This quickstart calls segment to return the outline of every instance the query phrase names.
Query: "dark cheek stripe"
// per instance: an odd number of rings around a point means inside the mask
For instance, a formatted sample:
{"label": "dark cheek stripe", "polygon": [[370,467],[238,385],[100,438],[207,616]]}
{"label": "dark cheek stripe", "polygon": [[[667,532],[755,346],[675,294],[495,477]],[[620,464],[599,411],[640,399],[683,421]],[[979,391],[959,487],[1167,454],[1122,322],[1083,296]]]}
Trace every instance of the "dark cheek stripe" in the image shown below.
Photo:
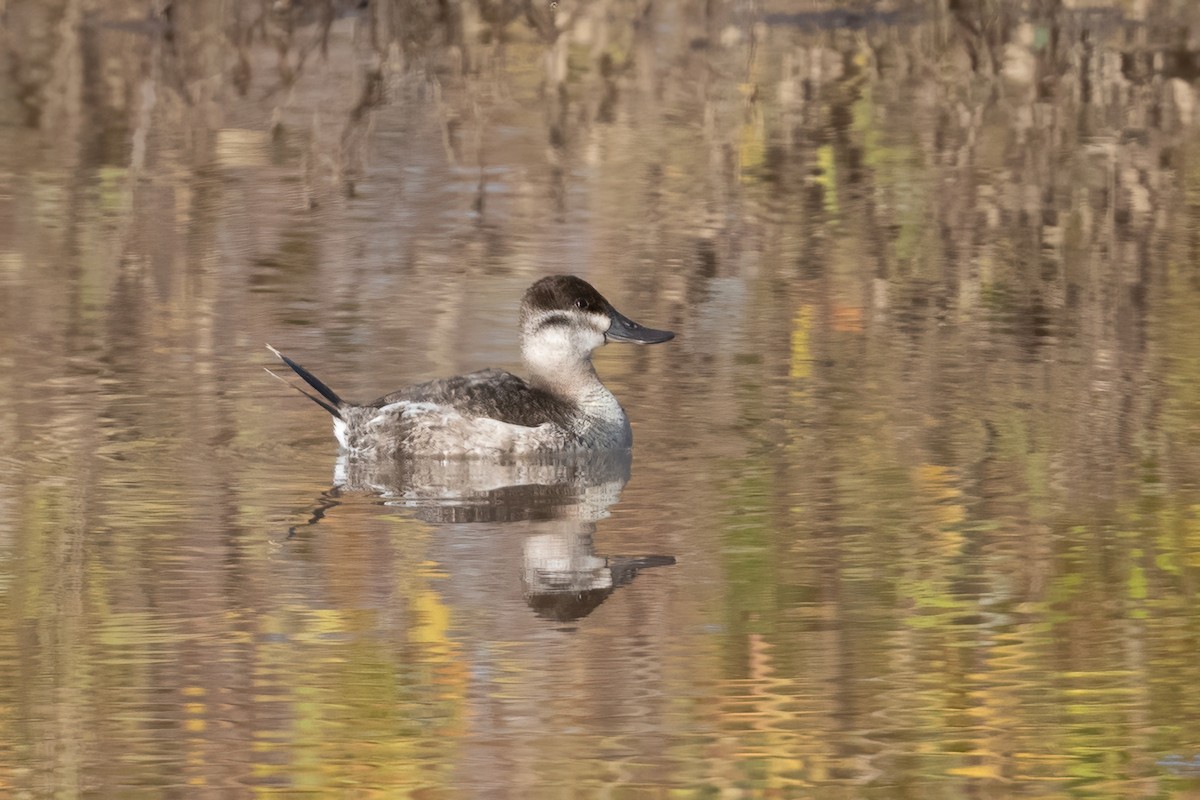
{"label": "dark cheek stripe", "polygon": [[540,321],[535,329],[537,331],[549,326],[567,326],[571,323],[565,315],[555,314],[545,317]]}

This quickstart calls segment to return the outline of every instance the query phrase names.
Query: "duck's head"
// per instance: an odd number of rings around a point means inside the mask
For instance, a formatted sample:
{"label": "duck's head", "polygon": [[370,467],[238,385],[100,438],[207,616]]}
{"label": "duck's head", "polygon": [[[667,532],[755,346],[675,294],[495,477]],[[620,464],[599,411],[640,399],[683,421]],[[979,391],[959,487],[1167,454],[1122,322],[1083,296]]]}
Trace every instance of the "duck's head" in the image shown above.
{"label": "duck's head", "polygon": [[588,364],[592,351],[609,342],[630,342],[640,344],[654,344],[668,341],[674,337],[674,332],[645,328],[621,314],[594,288],[584,280],[570,275],[556,275],[540,279],[527,290],[522,303],[521,314],[522,353],[527,365],[535,376],[546,376]]}

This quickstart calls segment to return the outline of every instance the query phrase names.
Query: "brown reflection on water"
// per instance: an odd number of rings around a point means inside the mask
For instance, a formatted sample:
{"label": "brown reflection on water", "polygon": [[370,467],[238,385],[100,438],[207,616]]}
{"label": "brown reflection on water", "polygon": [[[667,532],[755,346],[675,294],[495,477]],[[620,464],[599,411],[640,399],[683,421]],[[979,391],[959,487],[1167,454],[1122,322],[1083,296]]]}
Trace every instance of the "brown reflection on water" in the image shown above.
{"label": "brown reflection on water", "polygon": [[[0,4],[0,670],[0,792],[20,796],[237,796],[257,792],[526,798],[614,788],[631,796],[1194,796],[1200,771],[1200,622],[1195,599],[1200,551],[1200,223],[1200,13],[1181,2],[875,4],[583,1],[557,3],[123,2],[49,0]],[[633,418],[636,444],[629,476],[591,482],[586,476],[470,481],[396,481],[336,472],[327,418],[265,377],[268,340],[310,365],[348,397],[374,397],[407,382],[487,365],[516,367],[515,305],[532,279],[557,270],[581,273],[630,314],[681,333],[662,349],[605,348],[597,366]]]}

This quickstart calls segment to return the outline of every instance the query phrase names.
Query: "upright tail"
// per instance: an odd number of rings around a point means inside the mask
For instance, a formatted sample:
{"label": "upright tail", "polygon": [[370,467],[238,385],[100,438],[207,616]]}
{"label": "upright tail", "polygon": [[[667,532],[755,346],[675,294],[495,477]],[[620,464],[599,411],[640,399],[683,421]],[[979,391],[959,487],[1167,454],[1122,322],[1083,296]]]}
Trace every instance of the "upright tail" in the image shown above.
{"label": "upright tail", "polygon": [[267,348],[283,361],[287,365],[313,389],[322,397],[317,396],[292,383],[269,369],[265,370],[270,374],[296,390],[326,410],[337,419],[343,419],[340,410],[346,403],[330,388],[303,367],[268,344]]}

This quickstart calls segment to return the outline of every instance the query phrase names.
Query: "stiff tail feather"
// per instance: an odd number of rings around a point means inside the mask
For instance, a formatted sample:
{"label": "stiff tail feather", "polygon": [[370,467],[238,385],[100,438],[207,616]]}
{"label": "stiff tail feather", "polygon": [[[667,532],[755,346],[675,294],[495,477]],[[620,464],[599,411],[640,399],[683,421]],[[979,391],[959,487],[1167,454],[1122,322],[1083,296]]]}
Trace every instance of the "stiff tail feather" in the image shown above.
{"label": "stiff tail feather", "polygon": [[292,383],[269,369],[265,370],[271,375],[302,394],[326,410],[337,419],[343,419],[339,409],[344,405],[343,400],[330,388],[299,364],[286,356],[267,343],[266,347],[277,356],[322,397],[317,396]]}

